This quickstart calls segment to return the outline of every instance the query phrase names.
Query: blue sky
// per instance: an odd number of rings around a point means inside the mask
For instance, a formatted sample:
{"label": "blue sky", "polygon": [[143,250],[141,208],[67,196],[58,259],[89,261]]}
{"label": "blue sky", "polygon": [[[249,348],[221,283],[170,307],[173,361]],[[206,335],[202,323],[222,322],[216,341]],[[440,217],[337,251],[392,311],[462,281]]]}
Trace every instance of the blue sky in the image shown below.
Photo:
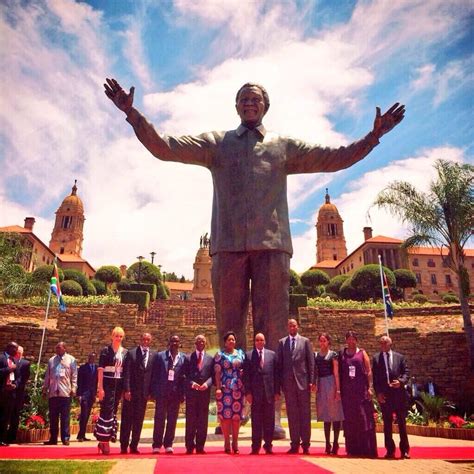
{"label": "blue sky", "polygon": [[332,174],[291,176],[287,184],[295,252],[291,267],[302,272],[315,262],[315,221],[327,187],[342,216],[349,252],[362,242],[362,226],[371,225],[375,234],[404,238],[408,231],[384,211],[368,210],[377,192],[394,179],[408,180],[425,190],[432,176],[432,163],[439,158],[472,163],[474,7],[472,1],[420,0],[405,1],[231,0],[93,1],[76,2],[70,0],[3,1],[0,6],[2,108],[0,112],[0,226],[22,224],[25,216],[37,217],[35,232],[49,243],[56,209],[76,178],[86,211],[84,255],[96,268],[103,264],[130,265],[137,256],[154,251],[163,269],[192,277],[192,263],[202,234],[209,231],[212,185],[207,169],[157,161],[138,143],[131,128],[102,92],[104,77],[114,77],[125,87],[136,86],[135,104],[163,133],[179,134],[236,128],[238,120],[234,107],[235,92],[243,82],[252,81],[266,85],[272,104],[264,122],[269,129],[326,146],[341,146],[363,136],[371,129],[377,104],[384,110],[397,101],[406,104],[406,119],[364,160],[345,171]]}

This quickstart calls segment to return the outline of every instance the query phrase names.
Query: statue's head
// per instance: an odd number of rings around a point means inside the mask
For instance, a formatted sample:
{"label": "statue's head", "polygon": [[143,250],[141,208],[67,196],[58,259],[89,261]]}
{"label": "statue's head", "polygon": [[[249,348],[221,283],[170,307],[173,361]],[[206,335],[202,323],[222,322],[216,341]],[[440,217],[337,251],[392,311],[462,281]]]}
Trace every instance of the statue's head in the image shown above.
{"label": "statue's head", "polygon": [[241,119],[242,123],[250,128],[252,128],[260,124],[264,115],[265,115],[270,106],[270,102],[268,94],[265,88],[259,84],[249,83],[245,83],[239,90],[236,95],[236,110]]}

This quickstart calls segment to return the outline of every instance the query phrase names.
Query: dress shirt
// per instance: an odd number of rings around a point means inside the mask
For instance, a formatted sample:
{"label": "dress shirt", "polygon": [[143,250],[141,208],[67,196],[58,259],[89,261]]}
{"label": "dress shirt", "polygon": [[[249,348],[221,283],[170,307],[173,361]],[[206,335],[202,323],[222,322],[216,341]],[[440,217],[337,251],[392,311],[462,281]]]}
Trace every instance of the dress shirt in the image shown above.
{"label": "dress shirt", "polygon": [[70,397],[71,393],[75,394],[77,390],[77,364],[75,358],[66,352],[61,358],[58,354],[50,358],[45,375],[44,386],[48,392],[49,397]]}
{"label": "dress shirt", "polygon": [[127,120],[133,127],[138,138],[151,153],[159,159],[203,166],[211,171],[214,188],[211,227],[210,253],[268,250],[277,250],[292,254],[287,198],[287,175],[293,174],[337,171],[348,167],[365,157],[379,142],[372,131],[363,139],[348,146],[335,149],[321,147],[266,131],[262,124],[251,131],[242,125],[235,130],[223,132],[210,132],[195,136],[176,136],[159,135],[151,124],[133,107],[127,115]]}

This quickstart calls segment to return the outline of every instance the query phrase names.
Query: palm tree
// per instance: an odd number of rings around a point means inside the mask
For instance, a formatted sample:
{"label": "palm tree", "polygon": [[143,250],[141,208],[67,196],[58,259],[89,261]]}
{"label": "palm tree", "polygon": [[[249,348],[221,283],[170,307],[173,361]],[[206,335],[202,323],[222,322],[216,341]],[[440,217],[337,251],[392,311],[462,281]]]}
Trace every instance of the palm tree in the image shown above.
{"label": "palm tree", "polygon": [[465,257],[464,247],[473,235],[474,215],[474,166],[467,164],[460,164],[444,160],[437,160],[434,166],[437,172],[437,176],[430,184],[429,191],[425,193],[419,191],[410,183],[398,181],[392,183],[379,193],[374,203],[378,207],[387,209],[391,214],[398,217],[405,223],[412,227],[411,236],[403,243],[402,247],[407,248],[418,245],[429,245],[440,248],[441,256],[448,267],[455,273],[458,280],[459,296],[470,357],[471,370],[474,370],[474,338],[468,298],[470,293],[469,276],[468,272],[464,265]]}

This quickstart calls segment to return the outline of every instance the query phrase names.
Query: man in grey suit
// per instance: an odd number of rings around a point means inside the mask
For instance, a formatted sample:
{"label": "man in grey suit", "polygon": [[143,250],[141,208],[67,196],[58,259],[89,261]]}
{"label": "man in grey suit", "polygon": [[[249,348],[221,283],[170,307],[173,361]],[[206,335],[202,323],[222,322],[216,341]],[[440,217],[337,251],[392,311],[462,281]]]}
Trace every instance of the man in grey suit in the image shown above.
{"label": "man in grey suit", "polygon": [[244,384],[247,401],[251,404],[252,434],[252,445],[251,454],[258,454],[261,448],[262,438],[264,442],[263,446],[266,454],[273,454],[272,446],[272,442],[275,425],[275,400],[279,399],[279,370],[275,352],[265,348],[265,337],[261,332],[255,335],[255,348],[247,353],[246,362],[244,366]]}
{"label": "man in grey suit", "polygon": [[288,454],[297,454],[301,443],[303,454],[309,454],[309,450],[311,434],[311,411],[310,406],[312,382],[314,375],[314,357],[311,343],[308,339],[298,334],[298,322],[291,318],[288,322],[288,336],[280,339],[278,349],[278,361],[281,377],[280,381],[285,397],[291,443]]}

